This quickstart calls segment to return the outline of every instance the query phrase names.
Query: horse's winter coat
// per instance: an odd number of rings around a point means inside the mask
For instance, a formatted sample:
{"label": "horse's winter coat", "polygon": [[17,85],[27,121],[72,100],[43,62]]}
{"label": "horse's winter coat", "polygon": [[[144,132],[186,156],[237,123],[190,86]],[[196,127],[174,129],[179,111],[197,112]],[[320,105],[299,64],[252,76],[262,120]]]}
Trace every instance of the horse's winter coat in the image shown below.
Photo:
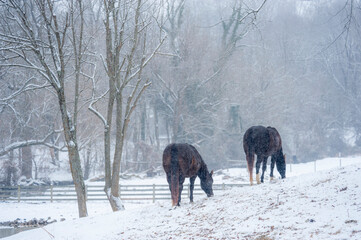
{"label": "horse's winter coat", "polygon": [[166,147],[163,153],[163,167],[166,173],[171,193],[172,201],[172,206],[180,205],[181,197],[181,193],[183,189],[183,185],[185,178],[190,177],[190,201],[193,202],[193,195],[194,183],[197,176],[201,179],[201,186],[202,190],[206,193],[208,197],[213,196],[213,192],[212,188],[213,180],[212,176],[213,172],[209,173],[207,167],[202,158],[196,149],[192,145],[184,143],[173,143]]}
{"label": "horse's winter coat", "polygon": [[[258,184],[263,181],[264,177],[264,173],[267,167],[267,158],[271,155],[271,170],[270,174],[271,180],[273,177],[273,169],[276,162],[277,169],[283,179],[285,176],[286,170],[285,155],[283,154],[281,137],[276,129],[272,127],[254,126],[248,129],[244,135],[243,140],[243,146],[246,156],[247,162],[250,178],[250,184],[253,185],[253,176],[252,176],[254,161],[254,155],[257,154],[256,169],[256,179]],[[261,182],[259,178],[259,169],[262,162],[262,171]]]}

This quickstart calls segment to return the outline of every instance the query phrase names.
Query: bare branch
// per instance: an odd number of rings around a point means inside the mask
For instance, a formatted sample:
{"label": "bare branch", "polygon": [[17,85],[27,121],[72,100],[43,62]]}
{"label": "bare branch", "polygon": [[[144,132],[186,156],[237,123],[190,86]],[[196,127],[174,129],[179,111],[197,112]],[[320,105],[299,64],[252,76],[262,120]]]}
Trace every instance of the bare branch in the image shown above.
{"label": "bare branch", "polygon": [[55,148],[57,147],[48,143],[47,144],[47,139],[55,132],[51,132],[41,140],[30,140],[26,141],[18,142],[13,143],[5,147],[1,150],[0,151],[0,156],[4,156],[5,155],[9,152],[16,149],[28,146],[37,145],[42,145],[51,146]]}

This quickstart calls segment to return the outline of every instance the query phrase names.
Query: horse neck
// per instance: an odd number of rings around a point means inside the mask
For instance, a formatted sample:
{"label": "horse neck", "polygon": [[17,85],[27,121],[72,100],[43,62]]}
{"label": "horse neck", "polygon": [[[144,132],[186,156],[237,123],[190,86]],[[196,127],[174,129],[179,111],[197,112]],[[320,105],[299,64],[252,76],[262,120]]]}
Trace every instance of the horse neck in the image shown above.
{"label": "horse neck", "polygon": [[201,167],[198,172],[198,177],[202,180],[200,181],[206,180],[207,176],[209,173],[207,166],[202,160],[201,163]]}
{"label": "horse neck", "polygon": [[283,151],[282,147],[274,154],[276,158],[276,160],[279,160],[283,155]]}

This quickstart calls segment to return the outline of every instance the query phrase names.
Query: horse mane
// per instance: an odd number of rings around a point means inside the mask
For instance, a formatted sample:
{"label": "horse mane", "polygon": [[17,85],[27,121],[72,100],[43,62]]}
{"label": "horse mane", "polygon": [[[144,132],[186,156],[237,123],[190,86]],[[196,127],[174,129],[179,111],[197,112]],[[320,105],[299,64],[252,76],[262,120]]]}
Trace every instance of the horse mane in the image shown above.
{"label": "horse mane", "polygon": [[282,147],[281,145],[281,148],[277,151],[275,155],[276,155],[276,161],[279,161],[284,159],[285,161]]}
{"label": "horse mane", "polygon": [[198,175],[201,180],[205,180],[207,176],[208,173],[209,175],[209,172],[207,166],[201,158],[201,168],[199,170]]}
{"label": "horse mane", "polygon": [[209,175],[209,172],[207,166],[203,160],[203,159],[196,149],[195,148],[195,147],[189,144],[187,145],[191,147],[190,148],[194,151],[194,154],[197,159],[200,162],[201,166],[198,172],[198,176],[201,180],[205,180],[207,176],[208,173]]}

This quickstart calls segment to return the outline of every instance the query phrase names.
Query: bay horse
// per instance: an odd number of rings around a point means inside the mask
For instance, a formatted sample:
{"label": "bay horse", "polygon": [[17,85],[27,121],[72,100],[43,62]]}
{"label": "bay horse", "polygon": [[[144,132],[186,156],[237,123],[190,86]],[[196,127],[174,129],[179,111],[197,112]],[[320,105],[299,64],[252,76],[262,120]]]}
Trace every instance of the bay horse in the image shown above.
{"label": "bay horse", "polygon": [[170,189],[172,201],[172,206],[179,206],[181,199],[181,193],[183,189],[183,185],[185,178],[190,178],[190,202],[193,202],[193,195],[194,183],[197,176],[200,178],[201,186],[202,189],[207,195],[209,197],[213,196],[213,191],[212,187],[213,181],[212,174],[213,176],[213,171],[209,172],[206,165],[201,156],[198,152],[195,147],[189,144],[185,143],[174,143],[169,145],[164,149],[163,156],[163,167],[166,173],[167,177],[167,181]]}
{"label": "bay horse", "polygon": [[[276,129],[272,127],[256,126],[251,126],[245,133],[243,139],[243,146],[246,156],[247,163],[250,179],[250,184],[253,185],[253,175],[252,177],[254,162],[254,155],[257,154],[256,169],[256,178],[257,184],[263,183],[264,177],[264,173],[267,167],[267,160],[270,155],[271,157],[271,169],[270,173],[271,181],[273,178],[273,169],[276,162],[277,169],[280,174],[282,178],[285,178],[286,168],[286,162],[285,155],[283,154],[281,137]],[[262,162],[262,169],[261,182],[259,176],[259,169]]]}

